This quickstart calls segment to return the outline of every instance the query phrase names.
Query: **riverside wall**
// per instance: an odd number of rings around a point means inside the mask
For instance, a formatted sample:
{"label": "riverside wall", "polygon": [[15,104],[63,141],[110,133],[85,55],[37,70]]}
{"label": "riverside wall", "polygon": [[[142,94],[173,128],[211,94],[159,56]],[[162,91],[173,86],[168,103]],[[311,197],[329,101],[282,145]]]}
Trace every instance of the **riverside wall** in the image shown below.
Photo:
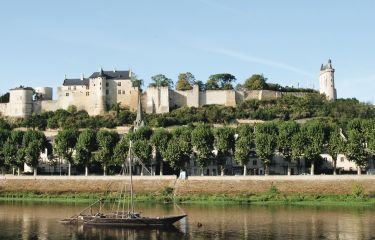
{"label": "riverside wall", "polygon": [[[178,179],[174,176],[134,176],[134,189],[137,194],[159,194],[166,186],[175,188],[175,194],[183,196],[194,195],[222,195],[220,194],[233,195],[256,194],[267,192],[272,184],[281,192],[287,194],[352,194],[354,186],[359,185],[363,187],[365,193],[375,195],[375,176],[371,175],[355,176],[342,175],[338,176],[319,175],[319,176],[226,176],[223,177],[219,176],[193,176],[186,180],[182,180]],[[35,177],[31,176],[2,176],[0,179],[0,193],[21,193],[54,194],[97,193],[116,192],[120,190],[124,185],[129,183],[129,177],[123,176],[91,176],[87,177],[81,176],[39,176]]]}

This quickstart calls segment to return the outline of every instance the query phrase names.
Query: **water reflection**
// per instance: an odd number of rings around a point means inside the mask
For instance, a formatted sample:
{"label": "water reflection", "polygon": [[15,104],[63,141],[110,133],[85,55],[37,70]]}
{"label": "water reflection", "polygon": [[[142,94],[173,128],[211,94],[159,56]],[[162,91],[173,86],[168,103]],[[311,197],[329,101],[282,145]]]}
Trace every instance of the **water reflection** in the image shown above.
{"label": "water reflection", "polygon": [[[345,208],[293,207],[275,206],[271,207],[251,206],[216,205],[186,205],[182,206],[189,217],[178,223],[175,228],[161,229],[141,229],[105,228],[62,225],[57,220],[73,215],[86,206],[82,205],[40,204],[0,203],[0,239],[70,239],[74,240],[93,239],[198,239],[375,239],[375,210],[370,208]],[[162,215],[172,215],[180,213],[178,209],[172,205],[161,205],[143,204],[138,207],[149,216]]]}

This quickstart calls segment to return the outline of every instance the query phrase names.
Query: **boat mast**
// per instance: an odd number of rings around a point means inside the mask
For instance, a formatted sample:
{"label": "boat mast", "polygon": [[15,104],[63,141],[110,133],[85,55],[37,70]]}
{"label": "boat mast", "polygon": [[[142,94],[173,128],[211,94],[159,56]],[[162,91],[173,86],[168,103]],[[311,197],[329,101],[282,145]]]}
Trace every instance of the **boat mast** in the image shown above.
{"label": "boat mast", "polygon": [[[136,119],[134,122],[134,126],[133,130],[134,132],[140,127],[144,126],[143,116],[141,102],[141,94],[142,93],[138,92],[138,96],[137,113]],[[134,214],[134,208],[133,189],[132,168],[132,159],[131,152],[132,142],[130,139],[129,150],[129,159],[130,177],[130,191],[131,197],[130,201],[131,207],[131,213]]]}
{"label": "boat mast", "polygon": [[132,142],[130,139],[129,150],[129,163],[130,179],[130,194],[131,200],[130,198],[131,209],[131,213],[134,214],[134,210],[133,193],[133,183],[132,174],[133,176],[132,171],[132,159],[131,152]]}

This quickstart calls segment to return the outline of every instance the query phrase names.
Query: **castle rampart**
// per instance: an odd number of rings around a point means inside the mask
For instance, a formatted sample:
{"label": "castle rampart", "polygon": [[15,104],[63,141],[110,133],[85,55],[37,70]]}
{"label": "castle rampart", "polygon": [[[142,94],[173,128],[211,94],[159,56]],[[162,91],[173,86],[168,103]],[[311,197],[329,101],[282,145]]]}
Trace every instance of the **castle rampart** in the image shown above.
{"label": "castle rampart", "polygon": [[[69,79],[65,78],[62,86],[57,88],[57,99],[53,101],[52,88],[46,87],[40,87],[34,88],[23,87],[15,88],[10,90],[10,102],[0,104],[0,114],[4,116],[20,118],[24,118],[30,116],[33,112],[38,114],[47,111],[55,111],[58,109],[68,109],[68,107],[73,105],[79,110],[83,110],[87,111],[89,115],[97,115],[102,114],[114,104],[119,104],[134,111],[137,107],[139,95],[140,95],[143,108],[148,113],[166,113],[173,109],[181,107],[200,107],[213,104],[228,106],[234,106],[244,101],[253,99],[258,100],[270,100],[279,98],[285,95],[291,95],[299,97],[305,96],[306,92],[284,92],[269,90],[212,90],[200,91],[199,86],[195,84],[191,90],[181,91],[170,89],[167,87],[148,87],[144,93],[141,93],[137,87],[133,87],[131,79],[131,71],[103,71],[101,68],[99,72],[95,72],[88,78],[81,77],[77,79]],[[320,92],[326,95],[328,99],[333,100],[336,98],[336,90],[334,87],[334,70],[329,59],[328,64],[321,67],[320,76]]]}

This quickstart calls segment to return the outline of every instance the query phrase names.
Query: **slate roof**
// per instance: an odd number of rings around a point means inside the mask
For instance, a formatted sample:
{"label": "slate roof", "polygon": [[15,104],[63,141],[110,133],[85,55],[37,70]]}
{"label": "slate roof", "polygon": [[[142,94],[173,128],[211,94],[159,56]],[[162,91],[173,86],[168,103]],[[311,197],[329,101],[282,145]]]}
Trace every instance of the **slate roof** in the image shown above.
{"label": "slate roof", "polygon": [[19,86],[21,87],[16,87],[9,90],[35,90],[33,88],[29,87],[25,87]]}
{"label": "slate roof", "polygon": [[85,85],[88,86],[89,84],[89,79],[87,78],[82,79],[84,80],[78,79],[65,79],[63,83],[63,86],[81,86]]}
{"label": "slate roof", "polygon": [[96,78],[102,75],[103,76],[104,76],[108,79],[130,79],[129,72],[130,71],[119,71],[115,70],[117,71],[107,71],[95,72],[89,77],[92,78]]}

